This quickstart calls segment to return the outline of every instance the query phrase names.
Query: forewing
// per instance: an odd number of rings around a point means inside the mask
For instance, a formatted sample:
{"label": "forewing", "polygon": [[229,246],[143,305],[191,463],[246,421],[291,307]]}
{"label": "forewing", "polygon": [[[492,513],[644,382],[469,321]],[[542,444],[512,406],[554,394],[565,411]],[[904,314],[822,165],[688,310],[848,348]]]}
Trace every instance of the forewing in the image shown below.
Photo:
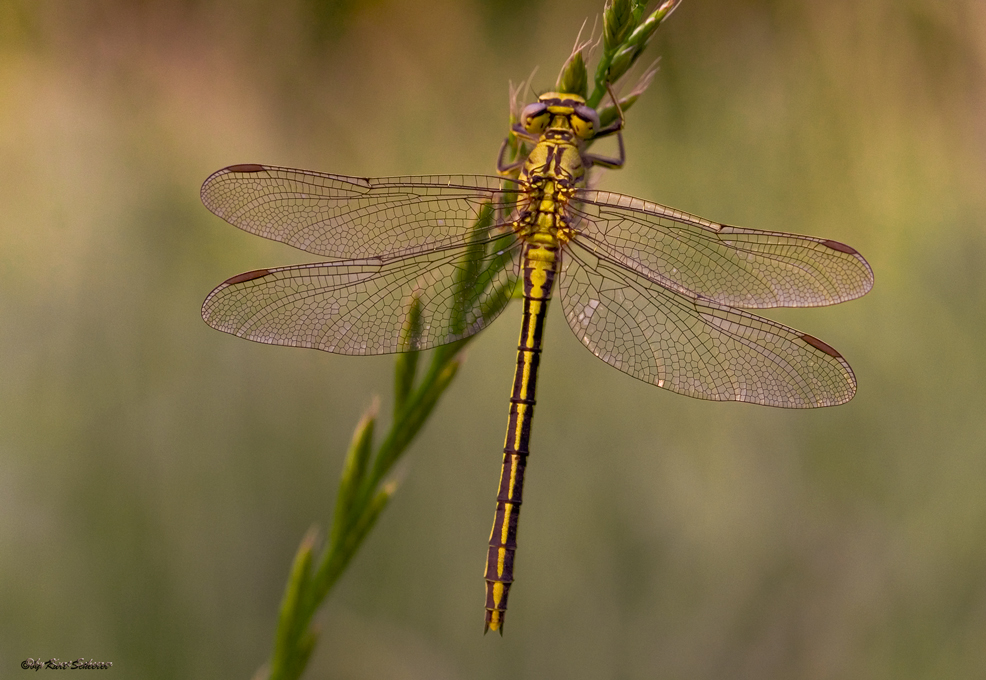
{"label": "forewing", "polygon": [[236,165],[217,171],[205,181],[201,190],[202,201],[213,213],[243,230],[325,257],[347,259],[398,257],[447,248],[464,242],[469,238],[478,211],[485,204],[500,206],[502,214],[509,215],[515,206],[517,185],[510,180],[484,176],[425,176],[368,179],[263,165]]}
{"label": "forewing", "polygon": [[849,401],[855,393],[855,378],[847,362],[831,347],[807,334],[680,289],[669,289],[621,267],[599,259],[576,245],[565,251],[560,280],[561,299],[567,321],[580,341],[601,360],[638,379],[688,396],[719,401],[740,401],[788,408],[806,408],[835,405]]}
{"label": "forewing", "polygon": [[730,307],[753,308],[823,306],[856,298],[868,292],[873,284],[873,273],[867,262],[857,251],[839,242],[786,233],[746,229],[711,222],[668,207],[619,194],[592,190],[581,190],[571,208],[578,243],[599,256],[610,259],[656,283],[681,287]]}
{"label": "forewing", "polygon": [[[212,291],[203,304],[202,317],[213,328],[261,343],[312,348],[346,355],[369,355],[427,349],[475,334],[496,317],[510,298],[516,276],[516,242],[512,235],[490,243],[423,253],[392,260],[360,259],[260,270],[233,277]],[[421,316],[411,313],[414,306]]]}

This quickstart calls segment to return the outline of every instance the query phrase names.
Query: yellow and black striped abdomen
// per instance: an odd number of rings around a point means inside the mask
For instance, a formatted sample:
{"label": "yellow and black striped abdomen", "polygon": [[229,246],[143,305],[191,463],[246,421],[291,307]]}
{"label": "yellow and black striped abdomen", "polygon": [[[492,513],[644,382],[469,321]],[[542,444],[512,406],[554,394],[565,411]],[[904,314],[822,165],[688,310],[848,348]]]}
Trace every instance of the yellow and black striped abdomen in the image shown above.
{"label": "yellow and black striped abdomen", "polygon": [[490,538],[486,567],[486,630],[502,631],[509,590],[513,579],[513,567],[526,461],[528,454],[543,330],[558,263],[558,245],[527,242],[523,249],[524,305],[516,368],[511,397],[502,468],[494,523]]}

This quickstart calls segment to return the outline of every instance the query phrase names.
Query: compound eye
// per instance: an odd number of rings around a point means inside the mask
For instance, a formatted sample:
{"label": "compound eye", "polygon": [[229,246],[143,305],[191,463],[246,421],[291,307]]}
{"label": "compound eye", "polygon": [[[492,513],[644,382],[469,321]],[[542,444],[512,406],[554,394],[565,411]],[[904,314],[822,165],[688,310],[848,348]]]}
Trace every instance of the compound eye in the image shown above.
{"label": "compound eye", "polygon": [[520,122],[526,131],[533,134],[541,134],[546,130],[550,121],[550,115],[547,104],[539,102],[527,105],[521,112]]}
{"label": "compound eye", "polygon": [[584,105],[578,105],[573,108],[573,113],[571,117],[571,124],[574,131],[579,138],[585,140],[591,139],[600,128],[600,124],[597,112],[593,109]]}

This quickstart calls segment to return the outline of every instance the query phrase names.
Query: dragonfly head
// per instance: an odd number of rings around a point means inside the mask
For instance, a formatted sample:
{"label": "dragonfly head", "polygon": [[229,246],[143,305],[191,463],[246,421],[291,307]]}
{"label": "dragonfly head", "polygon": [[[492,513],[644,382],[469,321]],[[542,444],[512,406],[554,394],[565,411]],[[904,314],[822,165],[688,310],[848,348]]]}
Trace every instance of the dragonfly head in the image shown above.
{"label": "dragonfly head", "polygon": [[578,95],[549,92],[541,95],[538,102],[527,105],[521,113],[520,123],[528,133],[540,135],[549,129],[562,129],[571,130],[580,140],[590,140],[600,128],[599,118],[595,110],[586,105],[585,100]]}

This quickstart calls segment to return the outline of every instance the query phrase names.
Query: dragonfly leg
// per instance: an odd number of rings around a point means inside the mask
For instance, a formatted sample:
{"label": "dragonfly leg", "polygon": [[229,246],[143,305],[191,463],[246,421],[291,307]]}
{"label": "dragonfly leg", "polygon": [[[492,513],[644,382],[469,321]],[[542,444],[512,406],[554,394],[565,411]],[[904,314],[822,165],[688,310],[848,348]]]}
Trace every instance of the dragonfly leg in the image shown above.
{"label": "dragonfly leg", "polygon": [[616,120],[606,127],[602,129],[594,135],[594,139],[605,137],[615,133],[619,133],[625,126],[625,120],[623,111],[618,98],[612,88],[611,84],[607,82],[606,88],[609,95],[614,104],[618,115]]}
{"label": "dragonfly leg", "polygon": [[619,152],[619,158],[608,157],[591,154],[584,154],[584,160],[590,164],[595,166],[599,166],[610,169],[620,169],[625,163],[625,150],[621,131],[617,131],[617,136]]}
{"label": "dragonfly leg", "polygon": [[596,139],[616,134],[618,139],[619,157],[615,158],[590,154],[585,154],[583,158],[591,164],[611,169],[620,169],[625,163],[625,150],[622,135],[625,119],[619,100],[612,88],[611,83],[606,84],[607,91],[617,110],[617,119],[607,127],[601,129],[592,139]]}
{"label": "dragonfly leg", "polygon": [[[516,161],[509,163],[504,163],[504,154],[509,145],[510,137],[508,136],[502,144],[498,155],[497,166],[497,170],[499,174],[507,174],[522,166],[526,160],[526,153],[521,153]],[[539,140],[538,136],[528,132],[518,123],[514,123],[511,127],[511,132],[516,136],[526,141],[535,143]]]}
{"label": "dragonfly leg", "polygon": [[504,163],[504,154],[509,145],[510,138],[506,137],[502,142],[498,156],[496,167],[498,174],[507,174],[522,166],[526,159],[522,156],[515,161],[508,163]]}

